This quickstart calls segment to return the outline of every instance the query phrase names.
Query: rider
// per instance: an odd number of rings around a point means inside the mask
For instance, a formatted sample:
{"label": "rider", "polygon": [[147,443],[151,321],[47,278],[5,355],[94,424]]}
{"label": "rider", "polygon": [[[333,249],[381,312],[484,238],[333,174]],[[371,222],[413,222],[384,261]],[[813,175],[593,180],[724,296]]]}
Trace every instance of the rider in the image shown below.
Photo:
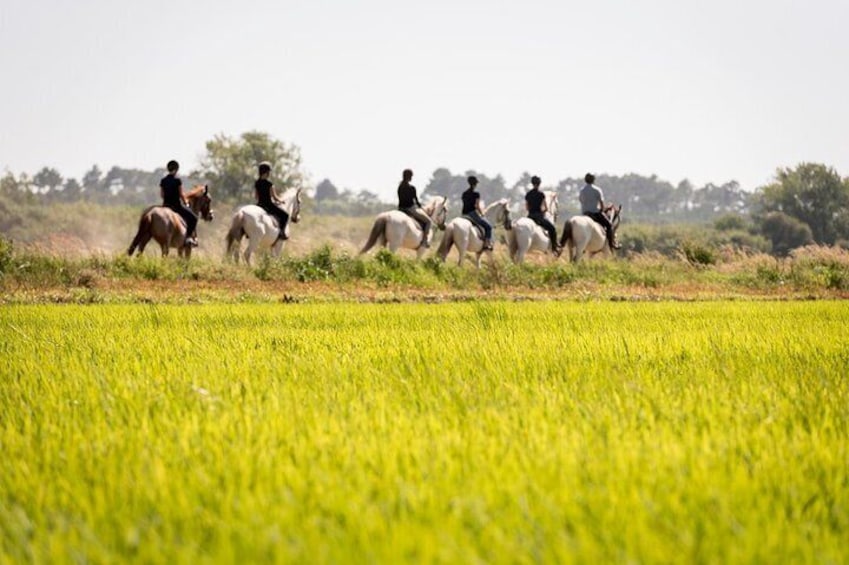
{"label": "rider", "polygon": [[528,217],[548,232],[552,252],[556,255],[559,255],[560,249],[557,242],[556,233],[556,227],[544,216],[548,209],[545,194],[539,190],[541,179],[537,176],[531,177],[532,189],[526,193],[525,198]]}
{"label": "rider", "polygon": [[493,250],[492,235],[492,226],[482,215],[483,213],[480,199],[480,195],[475,189],[478,184],[478,179],[474,176],[469,176],[468,179],[469,188],[462,193],[462,203],[463,201],[462,215],[484,230],[484,241],[483,250]]}
{"label": "rider", "polygon": [[608,243],[611,250],[619,249],[622,246],[616,242],[612,229],[612,225],[607,216],[603,213],[604,207],[604,202],[603,193],[601,189],[593,184],[595,181],[595,176],[591,173],[585,174],[585,186],[580,190],[579,197],[583,214],[590,217],[604,227]]}
{"label": "rider", "polygon": [[198,245],[196,238],[193,235],[199,219],[187,205],[182,188],[182,182],[180,178],[176,176],[180,166],[176,160],[170,160],[166,166],[168,174],[160,180],[160,194],[163,200],[163,206],[168,208],[179,214],[186,224],[186,234],[183,246],[189,247]]}
{"label": "rider", "polygon": [[272,168],[268,162],[261,162],[258,167],[259,178],[255,181],[255,193],[258,206],[277,219],[279,232],[278,239],[287,240],[288,238],[285,231],[287,223],[289,219],[289,214],[274,202],[282,200],[274,189],[273,185],[268,179]]}
{"label": "rider", "polygon": [[402,174],[402,180],[399,184],[398,189],[398,209],[404,212],[413,218],[422,226],[423,234],[420,246],[425,248],[429,248],[428,235],[431,225],[431,220],[423,210],[417,196],[416,188],[410,182],[413,176],[413,171],[409,169],[405,169]]}

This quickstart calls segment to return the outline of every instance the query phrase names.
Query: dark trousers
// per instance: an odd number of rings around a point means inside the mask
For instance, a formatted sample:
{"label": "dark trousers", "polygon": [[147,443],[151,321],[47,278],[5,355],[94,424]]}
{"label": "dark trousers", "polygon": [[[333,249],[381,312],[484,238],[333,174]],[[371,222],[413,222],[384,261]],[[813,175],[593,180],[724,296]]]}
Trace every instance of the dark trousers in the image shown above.
{"label": "dark trousers", "polygon": [[289,219],[289,215],[286,211],[272,203],[260,203],[259,206],[268,213],[273,216],[278,220],[278,224],[280,235],[281,236],[285,235],[285,229]]}
{"label": "dark trousers", "polygon": [[429,216],[427,216],[421,208],[415,206],[407,208],[398,208],[402,211],[409,215],[421,225],[423,232],[423,242],[427,237],[432,222]]}
{"label": "dark trousers", "polygon": [[545,217],[544,213],[535,213],[527,215],[531,219],[547,232],[549,237],[552,251],[557,251],[556,227]]}
{"label": "dark trousers", "polygon": [[198,222],[198,218],[191,209],[180,204],[174,204],[170,205],[165,205],[170,209],[179,214],[186,224],[186,238],[191,237],[194,233]]}
{"label": "dark trousers", "polygon": [[484,218],[479,215],[477,211],[473,211],[464,215],[467,218],[475,224],[481,227],[484,231],[484,239],[491,242],[492,236],[492,225]]}
{"label": "dark trousers", "polygon": [[612,244],[612,225],[607,217],[603,213],[599,212],[584,212],[584,214],[592,219],[604,227],[606,235],[608,242]]}

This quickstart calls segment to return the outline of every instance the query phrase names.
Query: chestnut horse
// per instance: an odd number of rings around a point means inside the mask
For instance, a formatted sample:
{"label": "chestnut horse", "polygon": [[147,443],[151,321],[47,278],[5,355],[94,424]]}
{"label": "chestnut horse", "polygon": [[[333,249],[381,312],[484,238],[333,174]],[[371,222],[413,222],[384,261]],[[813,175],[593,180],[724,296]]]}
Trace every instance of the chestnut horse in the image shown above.
{"label": "chestnut horse", "polygon": [[[153,238],[160,246],[163,257],[168,255],[170,247],[177,248],[179,256],[187,258],[191,257],[191,248],[183,245],[186,235],[186,226],[180,215],[167,207],[159,205],[149,207],[143,211],[139,223],[138,231],[129,248],[127,254],[131,256],[138,247],[138,256],[142,254],[148,242]],[[214,214],[211,208],[211,197],[209,196],[208,185],[198,185],[185,195],[186,201],[193,212],[207,222],[214,220]]]}

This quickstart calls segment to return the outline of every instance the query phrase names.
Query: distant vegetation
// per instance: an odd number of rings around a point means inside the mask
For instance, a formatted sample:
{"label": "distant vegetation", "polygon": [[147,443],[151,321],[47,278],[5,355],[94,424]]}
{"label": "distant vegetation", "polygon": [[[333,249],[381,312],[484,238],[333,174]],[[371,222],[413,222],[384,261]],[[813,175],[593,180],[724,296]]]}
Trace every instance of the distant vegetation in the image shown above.
{"label": "distant vegetation", "polygon": [[[655,176],[598,174],[596,183],[604,189],[606,200],[623,204],[622,238],[629,241],[631,253],[658,252],[665,254],[682,248],[681,226],[695,226],[704,233],[698,238],[715,251],[730,244],[743,251],[764,251],[783,256],[796,248],[811,244],[849,246],[849,178],[843,179],[835,170],[822,164],[804,163],[796,167],[778,169],[773,183],[750,192],[744,190],[734,181],[695,187],[686,179],[674,185]],[[0,234],[25,242],[38,241],[51,232],[76,237],[90,225],[93,215],[100,221],[120,216],[122,230],[141,206],[159,202],[158,183],[165,169],[146,171],[115,166],[104,173],[95,164],[81,179],[65,178],[53,167],[45,167],[33,174],[6,172],[0,179]],[[198,170],[184,172],[184,184],[209,183],[218,206],[228,207],[252,201],[256,164],[263,160],[272,162],[274,183],[282,189],[307,183],[301,164],[300,148],[277,140],[265,133],[252,131],[235,138],[221,134],[208,142]],[[306,187],[305,220],[321,216],[368,217],[395,205],[381,200],[376,187],[354,189],[337,187],[329,178]],[[515,212],[521,213],[524,194],[529,185],[530,173],[525,173],[510,185],[502,176],[471,170],[456,174],[445,168],[437,168],[419,189],[423,196],[448,196],[455,214],[459,212],[459,196],[466,187],[466,176],[474,173],[480,181],[479,189],[487,202],[504,197],[512,199]],[[579,212],[577,194],[583,184],[581,177],[544,180],[545,188],[559,192],[562,217]],[[110,211],[106,208],[131,208],[135,212]]]}

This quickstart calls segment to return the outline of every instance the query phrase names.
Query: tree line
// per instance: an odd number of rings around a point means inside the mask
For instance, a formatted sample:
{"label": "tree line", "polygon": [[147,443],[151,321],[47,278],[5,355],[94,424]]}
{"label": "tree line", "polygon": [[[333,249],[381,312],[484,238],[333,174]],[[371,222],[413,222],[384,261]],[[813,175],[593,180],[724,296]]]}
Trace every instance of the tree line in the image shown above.
{"label": "tree line", "polygon": [[[849,245],[849,178],[843,178],[832,168],[818,163],[804,163],[795,167],[778,169],[773,183],[748,193],[734,181],[697,187],[685,179],[676,185],[655,176],[596,174],[596,184],[603,188],[606,200],[623,204],[623,217],[629,222],[652,223],[713,223],[727,230],[729,226],[765,236],[779,255],[809,243]],[[251,200],[257,163],[265,160],[272,164],[274,183],[281,190],[308,183],[302,168],[300,149],[295,145],[283,142],[264,132],[250,131],[234,137],[221,134],[208,141],[198,169],[183,174],[184,185],[209,184],[218,200],[235,204]],[[143,206],[159,201],[159,181],[166,173],[163,167],[149,171],[115,166],[104,172],[95,164],[81,179],[65,178],[56,168],[46,166],[31,176],[25,173],[16,176],[7,170],[0,180],[0,196],[11,201],[46,204],[83,201],[105,204]],[[511,185],[500,175],[491,176],[472,169],[457,175],[446,168],[437,168],[421,191],[422,197],[443,196],[448,198],[454,210],[459,208],[460,195],[467,187],[466,177],[474,174],[479,180],[478,189],[487,203],[504,197],[520,203],[530,186],[530,172],[525,172]],[[372,190],[339,189],[330,179],[324,179],[309,189],[307,207],[313,214],[358,216],[372,215],[392,207],[393,203],[384,201]],[[581,176],[544,183],[543,188],[558,191],[562,209],[567,213],[578,213],[578,192],[584,184]]]}

